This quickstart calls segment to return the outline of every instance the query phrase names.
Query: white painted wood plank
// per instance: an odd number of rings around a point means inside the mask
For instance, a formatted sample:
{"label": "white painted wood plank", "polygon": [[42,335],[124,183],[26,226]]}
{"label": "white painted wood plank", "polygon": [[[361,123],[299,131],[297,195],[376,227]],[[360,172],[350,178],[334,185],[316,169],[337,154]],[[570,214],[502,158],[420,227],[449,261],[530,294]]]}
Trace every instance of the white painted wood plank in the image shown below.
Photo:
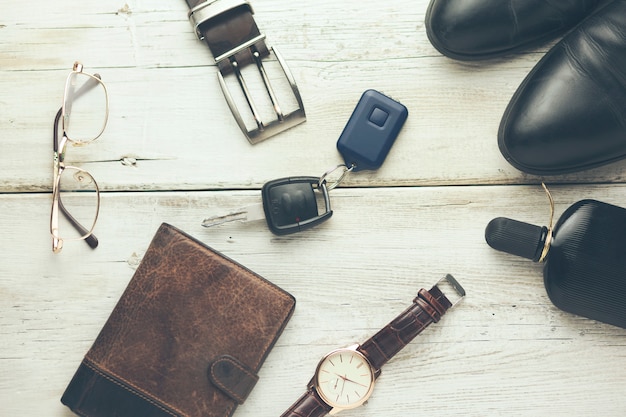
{"label": "white painted wood plank", "polygon": [[[93,252],[80,242],[67,245],[60,255],[52,255],[47,231],[49,195],[0,195],[0,227],[3,231],[2,258],[0,265],[0,369],[0,415],[71,416],[59,402],[60,395],[121,294],[160,222],[166,221],[182,229],[290,291],[297,299],[296,313],[263,368],[260,381],[245,405],[237,411],[237,416],[277,416],[302,393],[319,357],[329,349],[365,339],[404,309],[419,288],[429,286],[445,273],[453,273],[466,288],[468,298],[399,354],[385,368],[374,395],[366,407],[344,414],[401,416],[421,412],[434,416],[465,415],[567,416],[596,414],[621,415],[626,411],[623,389],[626,379],[622,364],[626,358],[624,330],[559,311],[549,302],[542,283],[541,265],[490,250],[483,239],[484,227],[495,216],[508,216],[542,225],[547,221],[548,209],[543,191],[537,186],[493,187],[438,187],[359,189],[337,189],[332,192],[334,215],[327,223],[307,232],[283,237],[272,236],[263,223],[230,224],[206,230],[199,225],[203,217],[258,201],[257,191],[130,193],[107,193],[103,199],[102,216],[96,230],[102,245]],[[578,199],[585,196],[620,205],[626,200],[625,186],[553,186],[557,215]]]}
{"label": "white painted wood plank", "polygon": [[[192,34],[183,0],[108,2],[31,1],[27,9],[13,0],[0,0],[0,131],[3,142],[0,175],[0,351],[0,415],[71,416],[58,399],[115,304],[160,222],[172,223],[290,291],[298,299],[297,312],[261,371],[261,380],[237,416],[277,416],[301,395],[319,357],[329,349],[365,339],[404,309],[418,290],[450,271],[465,285],[469,297],[388,364],[369,404],[344,416],[402,415],[533,416],[623,415],[625,411],[624,330],[561,312],[550,304],[542,284],[541,266],[493,251],[483,242],[484,227],[491,218],[502,215],[543,225],[549,213],[541,188],[516,185],[540,182],[540,178],[519,173],[505,162],[497,148],[495,132],[511,94],[549,46],[488,62],[457,63],[439,55],[425,37],[424,16],[428,0],[390,2],[306,0],[294,4],[278,0],[254,0],[255,18],[268,39],[285,57],[300,87],[308,116],[307,123],[258,145],[249,145],[238,129],[221,95],[210,51]],[[202,218],[259,201],[259,189],[265,181],[284,176],[319,175],[341,161],[334,145],[362,91],[377,88],[408,106],[411,116],[381,170],[348,175],[344,186],[332,191],[333,219],[310,232],[284,237],[275,237],[261,224],[232,224],[208,230],[199,226]],[[53,116],[60,105],[64,79],[75,59],[84,62],[86,71],[100,73],[110,90],[111,114],[105,135],[91,146],[68,149],[68,161],[91,170],[105,191],[97,233],[102,245],[94,252],[79,243],[68,243],[60,256],[51,254],[48,226],[52,173],[51,148]],[[602,168],[546,180],[570,185],[552,187],[558,214],[577,199],[594,198],[626,207],[625,161]]]}
{"label": "white painted wood plank", "polygon": [[[302,93],[309,121],[254,147],[247,143],[226,106],[216,78],[213,59],[207,47],[196,40],[187,21],[184,1],[109,3],[86,1],[78,5],[37,1],[30,6],[39,13],[25,14],[5,0],[0,39],[0,135],[7,142],[0,167],[0,190],[9,192],[50,190],[51,184],[51,133],[53,116],[60,105],[64,79],[75,59],[84,62],[86,70],[100,72],[109,89],[111,105],[110,122],[102,139],[86,148],[68,151],[68,160],[93,171],[105,190],[259,188],[265,181],[286,175],[319,175],[342,160],[334,145],[361,93],[368,88],[379,89],[407,105],[411,115],[381,170],[349,176],[345,184],[354,186],[536,183],[538,178],[522,174],[507,164],[497,149],[496,134],[501,115],[515,89],[547,47],[485,63],[461,64],[439,55],[427,41],[423,22],[427,1],[402,1],[383,6],[372,0],[355,2],[303,1],[296,6],[275,0],[259,0],[254,5],[259,26],[288,61]],[[625,162],[557,179],[564,182],[624,182]],[[135,167],[121,164],[124,157],[137,159]]]}

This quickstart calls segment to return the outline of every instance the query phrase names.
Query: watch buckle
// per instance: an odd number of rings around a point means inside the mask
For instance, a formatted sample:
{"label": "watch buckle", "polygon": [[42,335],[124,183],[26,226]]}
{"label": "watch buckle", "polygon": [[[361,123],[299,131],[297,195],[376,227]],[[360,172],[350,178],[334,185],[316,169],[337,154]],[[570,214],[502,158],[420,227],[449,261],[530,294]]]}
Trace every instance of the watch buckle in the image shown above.
{"label": "watch buckle", "polygon": [[446,275],[437,281],[434,286],[436,286],[441,290],[444,295],[450,302],[452,308],[456,305],[465,297],[466,293],[464,289],[458,281],[450,274],[446,274]]}

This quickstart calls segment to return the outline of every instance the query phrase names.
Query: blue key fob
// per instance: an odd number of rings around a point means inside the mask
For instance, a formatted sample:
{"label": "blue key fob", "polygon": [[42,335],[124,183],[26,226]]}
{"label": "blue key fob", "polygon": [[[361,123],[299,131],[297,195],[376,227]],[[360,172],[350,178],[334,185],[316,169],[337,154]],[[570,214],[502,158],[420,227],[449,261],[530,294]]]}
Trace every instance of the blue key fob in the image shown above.
{"label": "blue key fob", "polygon": [[347,167],[353,167],[353,171],[377,169],[381,166],[406,120],[408,116],[408,109],[400,103],[375,90],[370,89],[364,92],[337,142],[337,148],[344,160]]}

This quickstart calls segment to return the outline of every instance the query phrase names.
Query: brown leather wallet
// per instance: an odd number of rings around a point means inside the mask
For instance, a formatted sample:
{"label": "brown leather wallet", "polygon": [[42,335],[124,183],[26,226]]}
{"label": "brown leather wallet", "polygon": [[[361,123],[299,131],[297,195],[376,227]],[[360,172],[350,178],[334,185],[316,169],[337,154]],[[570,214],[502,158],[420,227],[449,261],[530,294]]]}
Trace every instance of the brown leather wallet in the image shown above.
{"label": "brown leather wallet", "polygon": [[[206,42],[212,53],[219,70],[218,77],[222,90],[233,115],[241,129],[251,143],[257,143],[305,121],[306,117],[302,100],[296,83],[285,61],[276,49],[267,45],[265,35],[260,32],[253,17],[253,9],[247,0],[186,0],[189,10],[188,16],[198,38]],[[262,61],[273,54],[278,62],[291,90],[292,97],[296,102],[296,107],[289,110],[282,106],[278,92],[271,83]],[[251,64],[256,66],[267,95],[263,101],[271,102],[272,108],[267,115],[260,111],[242,73],[242,68]],[[249,111],[244,113],[240,111],[236,101],[229,91],[224,77],[234,75],[245,99],[240,102]],[[268,120],[268,115],[273,112],[274,118]],[[250,123],[246,123],[247,118]]]}
{"label": "brown leather wallet", "polygon": [[290,294],[239,264],[215,251],[170,225],[164,223],[158,230],[134,275],[93,345],[87,353],[61,399],[73,412],[86,417],[135,417],[140,416],[163,417],[226,417],[232,415],[237,405],[243,403],[258,379],[257,373],[293,313],[296,301]]}

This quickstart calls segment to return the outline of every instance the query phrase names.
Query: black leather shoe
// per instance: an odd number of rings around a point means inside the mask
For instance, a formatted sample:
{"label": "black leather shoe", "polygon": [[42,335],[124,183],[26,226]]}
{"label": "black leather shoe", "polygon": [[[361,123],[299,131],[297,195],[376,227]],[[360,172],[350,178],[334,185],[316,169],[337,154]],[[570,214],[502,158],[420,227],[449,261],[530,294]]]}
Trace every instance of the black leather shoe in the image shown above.
{"label": "black leather shoe", "polygon": [[508,106],[501,122],[498,134],[498,144],[501,152],[512,165],[524,172],[540,175],[554,175],[584,170],[609,163],[626,157],[626,0],[615,0],[588,18],[556,44],[539,62],[519,87]]}
{"label": "black leather shoe", "polygon": [[544,42],[566,32],[591,13],[601,0],[560,0],[556,1],[538,0],[431,0],[425,19],[428,38],[434,47],[445,56],[460,60],[474,60],[492,58]]}

